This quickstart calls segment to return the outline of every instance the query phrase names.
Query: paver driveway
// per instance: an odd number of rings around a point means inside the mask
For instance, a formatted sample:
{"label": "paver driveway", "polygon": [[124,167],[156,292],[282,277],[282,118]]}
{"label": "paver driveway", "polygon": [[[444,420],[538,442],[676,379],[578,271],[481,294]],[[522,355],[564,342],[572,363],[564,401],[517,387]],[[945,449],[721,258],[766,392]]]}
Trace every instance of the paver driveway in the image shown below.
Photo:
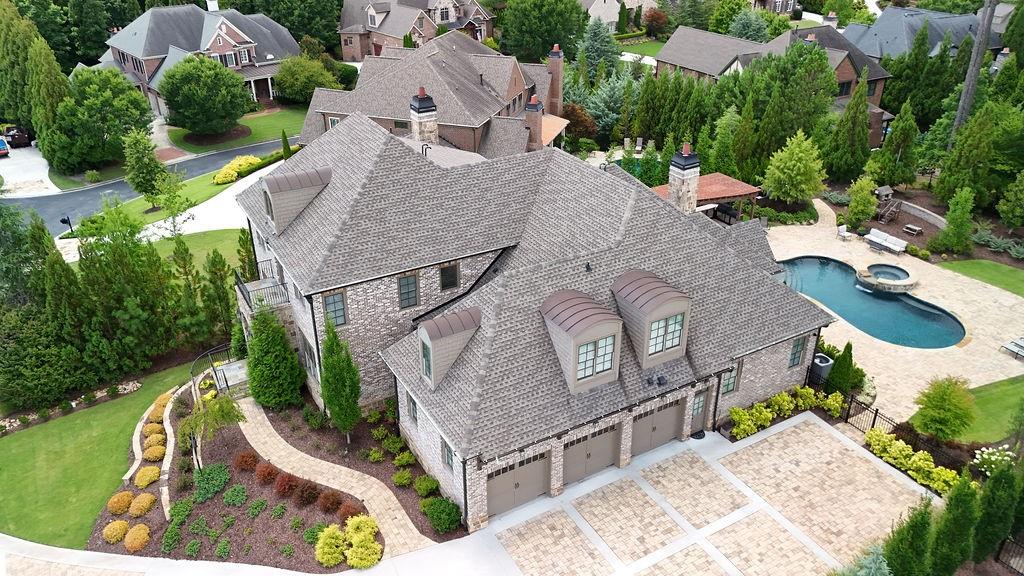
{"label": "paver driveway", "polygon": [[735,445],[713,433],[703,440],[674,443],[638,457],[627,469],[609,469],[594,478],[569,487],[561,497],[548,500],[550,510],[497,533],[497,538],[523,575],[634,575],[690,574],[764,576],[783,574],[795,576],[826,574],[829,570],[849,562],[869,544],[886,534],[895,518],[918,501],[925,491],[812,414],[804,413]]}

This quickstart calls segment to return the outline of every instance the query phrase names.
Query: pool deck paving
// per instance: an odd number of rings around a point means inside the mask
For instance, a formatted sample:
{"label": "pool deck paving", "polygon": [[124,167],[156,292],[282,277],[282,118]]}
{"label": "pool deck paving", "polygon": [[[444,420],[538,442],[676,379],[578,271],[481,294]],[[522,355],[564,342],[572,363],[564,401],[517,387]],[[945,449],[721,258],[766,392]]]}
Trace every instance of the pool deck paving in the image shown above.
{"label": "pool deck paving", "polygon": [[954,346],[936,349],[911,348],[888,343],[868,335],[836,315],[837,321],[822,331],[826,341],[841,347],[848,341],[853,343],[854,357],[873,379],[877,390],[875,406],[890,417],[900,420],[908,418],[917,410],[914,400],[933,378],[954,375],[968,379],[972,388],[1024,373],[1024,363],[1001,351],[1000,346],[1024,335],[1024,299],[1005,290],[953,272],[906,254],[900,256],[872,251],[862,239],[855,237],[845,241],[838,238],[834,211],[823,202],[815,199],[819,220],[813,225],[776,226],[768,229],[768,239],[777,260],[782,261],[801,256],[823,256],[842,261],[858,270],[877,263],[894,264],[908,271],[919,281],[911,295],[948,310],[962,323],[966,331],[966,337]]}

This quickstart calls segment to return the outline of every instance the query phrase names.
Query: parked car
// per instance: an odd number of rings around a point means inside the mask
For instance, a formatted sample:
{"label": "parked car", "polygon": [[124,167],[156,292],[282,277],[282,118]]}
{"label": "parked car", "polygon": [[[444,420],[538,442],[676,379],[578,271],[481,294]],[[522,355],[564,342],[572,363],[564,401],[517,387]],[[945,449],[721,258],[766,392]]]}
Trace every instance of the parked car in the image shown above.
{"label": "parked car", "polygon": [[11,148],[23,147],[31,145],[32,138],[29,132],[24,128],[20,126],[9,126],[4,131],[3,135]]}
{"label": "parked car", "polygon": [[9,149],[7,144],[5,140],[0,139],[0,157],[5,157],[9,156]]}

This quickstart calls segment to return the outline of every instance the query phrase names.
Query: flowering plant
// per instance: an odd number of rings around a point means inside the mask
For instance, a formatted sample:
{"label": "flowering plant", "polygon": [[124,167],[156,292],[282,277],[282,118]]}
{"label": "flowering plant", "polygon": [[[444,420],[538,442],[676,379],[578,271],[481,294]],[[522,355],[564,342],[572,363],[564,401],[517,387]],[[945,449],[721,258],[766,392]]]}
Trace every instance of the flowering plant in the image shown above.
{"label": "flowering plant", "polygon": [[1015,454],[1010,450],[1009,445],[1004,445],[997,447],[984,447],[975,451],[975,457],[972,463],[989,477],[1000,466],[1012,464],[1015,459]]}

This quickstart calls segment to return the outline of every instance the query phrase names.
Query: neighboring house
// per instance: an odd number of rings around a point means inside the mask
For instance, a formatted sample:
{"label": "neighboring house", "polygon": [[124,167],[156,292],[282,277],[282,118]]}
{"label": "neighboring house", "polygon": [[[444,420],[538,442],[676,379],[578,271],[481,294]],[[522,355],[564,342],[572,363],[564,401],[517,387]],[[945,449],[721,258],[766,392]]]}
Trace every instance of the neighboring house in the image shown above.
{"label": "neighboring house", "polygon": [[767,10],[773,12],[787,15],[791,13],[797,4],[797,0],[752,0],[752,8]]}
{"label": "neighboring house", "polygon": [[[396,135],[410,135],[412,128],[410,121],[410,99],[424,87],[436,106],[437,127],[436,142],[492,158],[531,150],[550,145],[569,123],[560,117],[562,105],[563,54],[557,44],[549,55],[547,64],[521,64],[515,57],[502,55],[460,32],[452,31],[416,49],[386,48],[380,56],[368,57],[362,65],[358,85],[351,91],[316,88],[298,141],[303,144],[311,142],[350,114],[362,113]],[[533,115],[527,110],[534,96],[539,101]]]}
{"label": "neighboring house", "polygon": [[366,56],[380,56],[385,47],[403,47],[403,37],[410,34],[417,48],[437,36],[438,28],[444,26],[450,30],[458,30],[478,41],[493,36],[494,17],[481,6],[477,0],[401,0],[374,2],[356,0],[343,4],[339,29],[342,47],[342,56],[345,61],[362,61]]}
{"label": "neighboring house", "polygon": [[[927,25],[927,30],[930,56],[937,54],[944,37],[949,32],[951,39],[951,53],[955,53],[966,37],[976,40],[976,34],[980,26],[980,18],[975,14],[951,14],[915,8],[902,8],[889,5],[872,25],[850,23],[842,34],[868,56],[876,60],[881,60],[884,56],[897,57],[911,50],[916,34]],[[989,34],[989,48],[995,54],[1003,47],[1000,34]]]}
{"label": "neighboring house", "polygon": [[[996,4],[992,22],[991,31],[1000,35],[1004,34],[1014,11],[1016,5],[1004,2]],[[980,18],[983,7],[975,14]]]}
{"label": "neighboring house", "polygon": [[[634,455],[718,425],[733,406],[746,406],[803,383],[820,329],[833,321],[827,313],[782,283],[764,231],[756,220],[725,228],[695,211],[699,162],[695,155],[676,154],[670,172],[669,203],[614,165],[603,170],[553,148],[489,160],[472,153],[395,136],[361,114],[354,113],[238,196],[251,226],[263,280],[238,286],[238,304],[245,327],[258,300],[267,303],[285,322],[309,374],[309,385],[319,403],[319,365],[325,330],[334,329],[348,342],[362,373],[363,402],[374,403],[397,394],[402,432],[425,469],[439,480],[443,494],[460,504],[471,531],[486,525],[488,517],[544,494],[558,495],[566,485],[610,465],[626,466]],[[429,134],[434,129],[430,115],[413,110],[414,134]]]}
{"label": "neighboring house", "polygon": [[588,13],[588,20],[597,19],[605,24],[610,28],[614,30],[618,21],[619,5],[619,0],[579,0],[581,6]]}
{"label": "neighboring house", "polygon": [[263,14],[244,15],[235,10],[218,10],[216,1],[209,3],[210,11],[205,11],[193,4],[159,7],[148,10],[107,40],[108,50],[101,58],[97,67],[119,69],[147,97],[154,112],[165,116],[169,111],[159,92],[159,84],[167,70],[190,55],[213,58],[240,75],[245,81],[254,99],[274,99],[273,77],[278,71],[281,60],[299,53],[298,45],[286,29]]}
{"label": "neighboring house", "polygon": [[891,75],[874,59],[868,56],[847,38],[829,25],[794,30],[787,32],[764,44],[687,27],[679,27],[658,54],[656,72],[660,74],[675,71],[714,81],[726,74],[741,71],[758,57],[767,54],[783,54],[793,42],[814,43],[824,50],[837,77],[838,89],[835,106],[836,112],[844,109],[859,79],[860,70],[868,68],[868,87],[869,115],[871,126],[869,138],[872,147],[880,146],[888,123],[895,117],[879,107],[885,82]]}

